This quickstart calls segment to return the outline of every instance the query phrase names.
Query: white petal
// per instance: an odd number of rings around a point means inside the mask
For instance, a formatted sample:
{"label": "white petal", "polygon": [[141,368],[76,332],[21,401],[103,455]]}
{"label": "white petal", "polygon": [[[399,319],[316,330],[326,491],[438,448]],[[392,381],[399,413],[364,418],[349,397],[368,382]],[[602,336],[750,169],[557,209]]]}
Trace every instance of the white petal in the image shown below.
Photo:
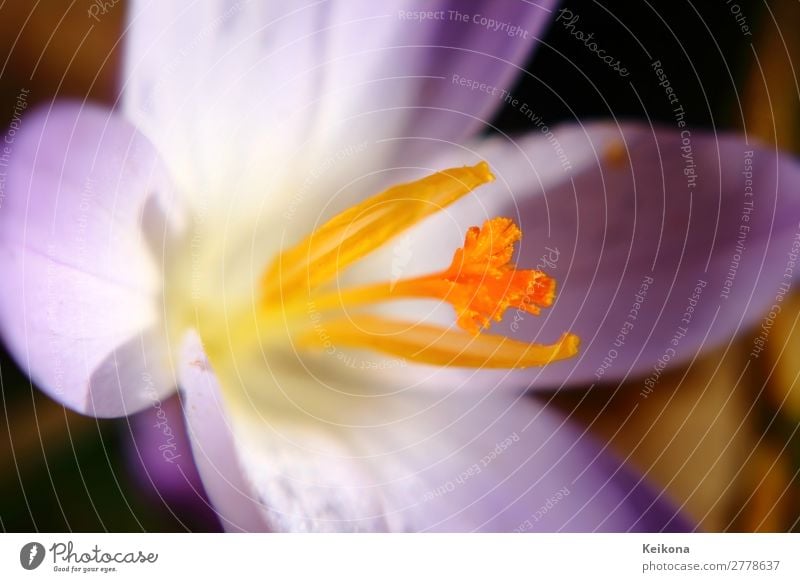
{"label": "white petal", "polygon": [[[125,113],[158,145],[187,194],[200,206],[207,197],[286,196],[305,180],[333,166],[345,165],[376,154],[374,141],[412,136],[456,141],[476,131],[503,102],[499,92],[509,88],[552,14],[552,1],[499,3],[484,1],[470,5],[467,22],[455,18],[452,3],[411,0],[389,6],[365,0],[291,3],[239,2],[169,3],[141,0],[130,5],[128,48],[122,86]],[[494,95],[453,82],[453,76],[468,77],[497,89]],[[381,143],[379,157],[392,156],[407,149],[403,142],[395,142],[388,149]],[[346,152],[366,141],[370,145],[355,156]],[[440,19],[419,19],[419,15],[437,14]],[[426,140],[418,140],[416,149],[426,149]],[[508,36],[512,26],[519,33]]]}
{"label": "white petal", "polygon": [[183,392],[184,409],[195,461],[206,491],[225,529],[231,531],[261,531],[266,529],[266,522],[262,514],[256,508],[258,501],[255,490],[241,470],[233,439],[232,432],[222,399],[219,384],[204,353],[198,335],[189,331],[184,341],[180,356],[179,377]]}
{"label": "white petal", "polygon": [[[235,370],[221,387],[195,339],[190,339],[181,378],[189,427],[200,472],[211,499],[229,529],[268,529],[284,531],[596,531],[687,529],[688,525],[670,505],[624,468],[620,462],[552,412],[538,408],[529,400],[488,393],[425,394],[418,392],[392,392],[385,381],[379,384],[368,372],[347,373],[348,364],[323,379],[317,368],[298,369],[293,376],[278,371],[290,365],[285,357],[267,355],[263,364],[239,359]],[[237,376],[246,383],[237,388]]]}

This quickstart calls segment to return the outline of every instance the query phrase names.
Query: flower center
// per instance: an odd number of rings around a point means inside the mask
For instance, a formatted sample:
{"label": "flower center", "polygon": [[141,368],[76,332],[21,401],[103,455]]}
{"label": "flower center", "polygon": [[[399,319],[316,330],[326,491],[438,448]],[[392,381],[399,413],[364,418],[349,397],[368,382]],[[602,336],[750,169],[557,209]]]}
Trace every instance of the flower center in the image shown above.
{"label": "flower center", "polygon": [[[309,349],[322,348],[327,343],[382,352],[417,362],[438,365],[499,368],[520,368],[542,365],[577,354],[579,339],[568,332],[552,345],[525,343],[502,336],[481,333],[494,321],[500,321],[509,307],[533,314],[554,303],[556,281],[540,270],[517,270],[512,262],[514,247],[523,234],[509,218],[494,218],[467,230],[463,247],[456,250],[448,267],[436,273],[397,281],[341,288],[331,285],[339,273],[417,223],[494,179],[485,161],[474,166],[445,170],[410,183],[397,185],[333,217],[298,244],[280,254],[263,274],[260,307],[263,319],[274,322],[283,319],[295,345]],[[454,307],[458,329],[391,319],[368,312],[370,305],[409,298],[445,301]]]}

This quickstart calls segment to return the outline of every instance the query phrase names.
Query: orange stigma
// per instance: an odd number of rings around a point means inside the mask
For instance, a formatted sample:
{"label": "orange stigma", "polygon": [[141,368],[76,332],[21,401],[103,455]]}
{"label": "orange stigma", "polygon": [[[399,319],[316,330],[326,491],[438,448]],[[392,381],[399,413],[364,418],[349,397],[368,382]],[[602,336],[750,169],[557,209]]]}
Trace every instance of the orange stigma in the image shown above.
{"label": "orange stigma", "polygon": [[542,271],[532,270],[517,270],[511,263],[515,243],[519,241],[522,235],[521,231],[511,219],[498,217],[486,221],[481,229],[475,226],[468,229],[463,247],[456,250],[450,266],[441,273],[413,280],[397,282],[393,295],[401,295],[436,298],[444,300],[452,304],[456,312],[458,325],[474,335],[489,327],[491,321],[500,321],[505,311],[511,307],[533,314],[538,314],[541,307],[550,307],[555,295],[555,280]]}

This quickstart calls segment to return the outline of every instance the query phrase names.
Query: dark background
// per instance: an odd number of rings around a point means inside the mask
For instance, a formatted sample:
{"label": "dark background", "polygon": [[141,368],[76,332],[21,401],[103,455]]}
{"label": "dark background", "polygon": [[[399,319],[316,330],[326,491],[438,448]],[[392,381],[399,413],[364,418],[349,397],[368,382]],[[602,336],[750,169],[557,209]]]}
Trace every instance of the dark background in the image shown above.
{"label": "dark background", "polygon": [[[557,23],[553,23],[527,68],[535,77],[523,77],[513,93],[542,114],[548,124],[598,118],[649,120],[674,125],[673,112],[649,65],[660,58],[693,128],[744,131],[797,152],[797,91],[790,62],[800,19],[796,1],[775,2],[737,1],[754,36],[744,36],[724,0],[635,2],[586,1],[562,4],[580,17],[575,28],[594,33],[597,44],[622,61],[631,74],[624,80]],[[730,410],[731,419],[710,427],[705,418],[716,415],[727,388],[725,372],[715,371],[718,355],[711,354],[692,369],[672,371],[660,400],[649,401],[630,424],[619,426],[631,404],[624,386],[604,386],[590,393],[543,395],[579,419],[668,491],[707,530],[796,530],[798,507],[797,474],[800,452],[795,436],[797,391],[764,372],[750,379],[751,389],[739,406]],[[173,506],[174,513],[135,477],[143,470],[130,460],[126,429],[119,421],[97,421],[68,412],[35,389],[5,352],[0,353],[0,386],[4,412],[0,437],[0,531],[177,531],[213,528],[204,513]],[[32,102],[70,96],[110,102],[114,95],[114,79],[120,53],[117,43],[125,8],[124,2],[114,6],[98,25],[85,15],[90,2],[70,2],[58,0],[31,8],[28,3],[0,4],[0,118],[9,117],[18,91],[30,87]],[[699,445],[697,463],[719,462],[721,469],[699,482],[678,469],[686,460],[687,450]],[[505,132],[525,132],[532,124],[514,108],[500,112],[496,124]],[[776,325],[785,342],[798,342],[792,325]],[[655,424],[665,437],[660,444],[643,431]],[[698,396],[691,386],[701,382],[714,387]],[[765,360],[765,367],[797,365],[785,361]],[[761,106],[768,96],[773,113]],[[736,428],[744,416],[747,428]]]}

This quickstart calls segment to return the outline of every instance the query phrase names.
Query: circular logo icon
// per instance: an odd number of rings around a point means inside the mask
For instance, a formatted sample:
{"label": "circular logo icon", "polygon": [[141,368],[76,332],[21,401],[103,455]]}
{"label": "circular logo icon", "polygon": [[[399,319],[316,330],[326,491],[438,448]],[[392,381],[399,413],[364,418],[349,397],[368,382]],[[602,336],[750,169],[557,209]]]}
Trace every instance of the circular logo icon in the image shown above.
{"label": "circular logo icon", "polygon": [[45,549],[43,545],[37,542],[30,542],[23,546],[20,552],[20,562],[23,568],[27,570],[32,570],[41,565],[45,557]]}

